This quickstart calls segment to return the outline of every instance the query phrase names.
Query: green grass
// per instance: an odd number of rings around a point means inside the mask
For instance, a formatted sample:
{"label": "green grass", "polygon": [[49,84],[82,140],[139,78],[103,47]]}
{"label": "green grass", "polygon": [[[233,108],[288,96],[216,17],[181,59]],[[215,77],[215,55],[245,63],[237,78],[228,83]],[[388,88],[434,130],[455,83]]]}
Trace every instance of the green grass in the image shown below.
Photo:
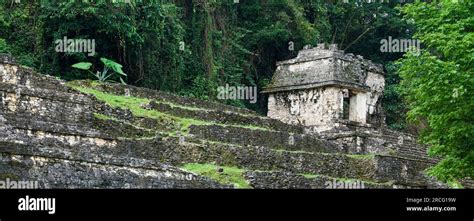
{"label": "green grass", "polygon": [[372,154],[348,154],[347,156],[351,158],[358,159],[374,159],[374,156],[376,155]]}
{"label": "green grass", "polygon": [[176,117],[177,120],[179,120],[180,128],[181,128],[181,132],[185,133],[185,134],[189,133],[189,127],[192,125],[212,125],[212,122],[208,122],[194,119],[188,118],[180,118]]}
{"label": "green grass", "polygon": [[116,118],[102,114],[98,113],[94,113],[94,117],[98,118],[96,119],[107,120],[118,121]]}
{"label": "green grass", "polygon": [[313,174],[299,174],[301,175],[308,179],[313,179],[319,177],[319,175]]}
{"label": "green grass", "polygon": [[[162,100],[158,101],[159,100],[153,100],[157,103],[165,104],[175,108],[180,108],[193,111],[205,111],[203,112],[214,111],[211,109],[197,107],[187,106],[174,103]],[[95,88],[99,86],[103,84],[102,83],[98,81],[91,81],[89,82],[88,82],[92,90],[96,90],[92,88]],[[76,88],[74,89],[79,89],[79,87],[85,88],[84,87],[79,85],[75,85],[74,82],[71,82],[70,84],[69,82],[69,86]],[[243,116],[258,116],[256,115],[244,114],[238,113],[234,113]]]}
{"label": "green grass", "polygon": [[153,118],[158,119],[162,116],[162,113],[155,111],[143,109],[141,106],[150,102],[150,100],[142,98],[133,97],[119,96],[107,93],[100,91],[94,89],[76,86],[73,86],[73,88],[80,91],[84,93],[91,94],[95,96],[98,99],[105,102],[111,106],[114,107],[129,109],[133,114],[137,116]]}
{"label": "green grass", "polygon": [[75,89],[85,93],[94,95],[98,99],[108,104],[113,107],[119,108],[126,109],[130,110],[134,116],[139,117],[143,117],[155,119],[162,119],[167,118],[175,121],[180,123],[184,130],[192,124],[195,125],[210,125],[211,123],[209,122],[186,118],[182,118],[169,115],[165,113],[159,112],[155,110],[148,110],[141,107],[147,104],[151,101],[149,99],[133,97],[120,96],[102,92],[94,89],[77,86],[71,86]]}
{"label": "green grass", "polygon": [[103,92],[95,89],[74,85],[70,82],[69,86],[84,93],[94,95],[98,99],[108,104],[113,107],[119,108],[126,109],[130,110],[134,116],[138,117],[142,117],[156,119],[160,120],[165,119],[173,121],[179,125],[180,129],[183,133],[189,133],[189,126],[194,125],[211,125],[228,126],[232,126],[244,128],[254,130],[262,130],[269,131],[269,129],[257,126],[251,125],[226,125],[208,121],[198,120],[199,119],[184,118],[171,115],[154,110],[148,110],[141,107],[147,104],[151,101],[148,99],[144,98],[120,96],[108,93]]}
{"label": "green grass", "polygon": [[203,112],[213,111],[210,109],[200,108],[196,107],[186,106],[173,103],[164,101],[155,101],[156,103],[160,103],[168,105],[171,107],[175,108],[179,108],[193,111],[205,111]]}
{"label": "green grass", "polygon": [[[252,188],[245,179],[243,175],[245,170],[234,167],[220,166],[213,164],[205,164],[189,163],[191,164],[186,164],[180,167],[188,171],[196,173],[203,176],[208,177],[220,183],[225,184],[233,184],[237,188]],[[223,172],[218,172],[219,167],[223,169]]]}

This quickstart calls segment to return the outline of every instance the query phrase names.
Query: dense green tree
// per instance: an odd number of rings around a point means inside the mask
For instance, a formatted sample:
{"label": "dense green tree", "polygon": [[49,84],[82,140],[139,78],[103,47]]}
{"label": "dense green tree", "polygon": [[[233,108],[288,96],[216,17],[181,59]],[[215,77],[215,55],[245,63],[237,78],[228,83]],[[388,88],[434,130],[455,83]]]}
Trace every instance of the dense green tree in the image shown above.
{"label": "dense green tree", "polygon": [[430,152],[443,158],[441,162],[431,169],[431,173],[446,181],[469,177],[474,177],[474,116],[472,112],[474,108],[474,74],[473,70],[474,54],[474,2],[470,1],[456,2],[444,0],[431,3],[418,3],[406,5],[403,9],[406,19],[416,26],[415,38],[419,39],[425,47],[419,55],[412,53],[407,54],[400,62],[400,72],[402,79],[400,88],[407,99],[410,110],[408,114],[409,118],[416,122],[427,122],[427,127],[422,134],[422,141],[431,146]]}
{"label": "dense green tree", "polygon": [[[91,62],[95,65],[100,65],[99,57],[110,58],[122,64],[128,76],[127,83],[206,99],[216,99],[217,87],[227,85],[257,86],[260,92],[270,80],[274,72],[276,62],[294,57],[305,44],[336,43],[348,52],[359,54],[385,65],[399,58],[402,54],[379,53],[380,39],[390,36],[397,38],[409,36],[408,27],[397,13],[396,3],[365,3],[318,0],[275,0],[269,1],[239,0],[238,4],[231,0],[215,1],[203,0],[175,0],[171,1],[134,1],[130,4],[107,1],[42,1],[22,1],[18,4],[8,1],[0,5],[0,49],[14,54],[22,64],[34,67],[44,74],[54,75],[69,80],[91,77],[69,67],[76,62]],[[401,129],[404,125],[400,97],[392,86],[398,83],[396,71],[387,66],[389,73],[384,101],[389,125]],[[56,53],[54,41],[63,37],[95,39],[97,55],[90,57],[83,53]],[[234,105],[249,108],[266,113],[266,101],[264,96],[259,96],[258,102],[254,104],[239,100],[220,101]]]}
{"label": "dense green tree", "polygon": [[15,55],[15,58],[24,65],[32,67],[36,67],[40,65],[38,61],[40,56],[43,52],[40,46],[41,35],[38,34],[41,32],[41,22],[38,17],[40,13],[38,12],[39,3],[33,2],[18,7],[10,1],[0,3],[0,50]]}

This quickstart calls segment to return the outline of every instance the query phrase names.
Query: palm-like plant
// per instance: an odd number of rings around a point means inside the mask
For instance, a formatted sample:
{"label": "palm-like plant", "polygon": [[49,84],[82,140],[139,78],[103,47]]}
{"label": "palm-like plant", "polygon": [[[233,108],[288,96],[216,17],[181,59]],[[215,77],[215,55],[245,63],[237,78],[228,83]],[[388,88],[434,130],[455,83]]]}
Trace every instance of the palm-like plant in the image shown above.
{"label": "palm-like plant", "polygon": [[[121,76],[126,76],[128,75],[124,73],[122,69],[122,65],[114,61],[104,58],[99,59],[101,60],[101,61],[104,65],[102,72],[96,71],[96,73],[93,73],[90,69],[92,65],[92,63],[88,62],[80,62],[73,65],[71,66],[74,68],[87,71],[91,74],[96,77],[97,80],[101,82],[112,81],[109,78],[115,75],[119,75],[119,78],[122,84],[126,84],[124,80],[123,80]],[[110,72],[111,69],[114,72]]]}

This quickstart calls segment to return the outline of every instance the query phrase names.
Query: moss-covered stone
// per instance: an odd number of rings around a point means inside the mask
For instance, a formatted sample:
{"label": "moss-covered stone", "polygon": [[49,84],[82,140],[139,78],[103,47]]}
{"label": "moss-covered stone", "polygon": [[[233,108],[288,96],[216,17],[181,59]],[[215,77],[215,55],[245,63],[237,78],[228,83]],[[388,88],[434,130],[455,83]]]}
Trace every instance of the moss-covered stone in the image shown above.
{"label": "moss-covered stone", "polygon": [[[14,174],[19,179],[41,180],[42,187],[53,188],[79,187],[86,188],[144,188],[229,188],[230,184],[245,188],[262,186],[290,188],[304,186],[313,187],[325,177],[337,177],[338,181],[362,180],[375,183],[395,181],[397,185],[408,185],[427,188],[427,181],[418,173],[430,163],[396,156],[360,155],[346,155],[347,149],[315,135],[305,134],[302,127],[289,125],[259,115],[252,111],[211,102],[176,96],[161,92],[129,86],[88,81],[66,83],[19,68],[14,74],[14,65],[8,64],[6,77],[5,72],[0,72],[0,174]],[[219,181],[219,182],[175,168],[183,165],[187,168]],[[268,179],[274,179],[275,186],[266,185]],[[245,174],[262,172],[251,178]]]}
{"label": "moss-covered stone", "polygon": [[189,163],[191,164],[186,164],[181,167],[188,171],[193,172],[212,179],[217,181],[223,184],[231,184],[238,188],[250,188],[250,186],[244,177],[245,170],[236,167],[220,166],[213,164],[205,164]]}

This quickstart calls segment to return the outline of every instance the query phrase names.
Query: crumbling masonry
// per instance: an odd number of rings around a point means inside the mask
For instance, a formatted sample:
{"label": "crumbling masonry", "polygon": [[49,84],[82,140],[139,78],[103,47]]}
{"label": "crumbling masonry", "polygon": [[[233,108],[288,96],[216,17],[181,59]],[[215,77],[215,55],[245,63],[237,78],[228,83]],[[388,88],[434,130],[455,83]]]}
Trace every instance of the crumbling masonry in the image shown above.
{"label": "crumbling masonry", "polygon": [[[181,168],[186,164],[209,164],[236,168],[242,170],[241,178],[252,188],[331,188],[325,184],[355,180],[359,183],[364,182],[364,188],[446,188],[445,185],[425,176],[423,171],[437,160],[426,156],[426,148],[417,144],[413,136],[385,129],[380,111],[380,97],[383,84],[381,69],[356,57],[344,55],[335,50],[309,49],[301,52],[299,57],[287,64],[309,59],[296,66],[280,64],[276,77],[281,76],[283,80],[276,79],[272,93],[271,116],[280,120],[261,116],[252,111],[207,101],[178,96],[148,89],[116,84],[108,84],[89,81],[64,82],[53,77],[40,74],[31,69],[18,65],[10,56],[0,55],[0,189],[2,181],[37,181],[40,188],[234,188],[236,184],[226,183]],[[356,73],[366,73],[353,78],[349,75],[342,77],[346,71],[326,71],[328,82],[309,80],[311,70],[326,67],[330,70],[338,70],[343,67]],[[307,89],[297,86],[298,90],[281,90],[286,86],[293,85],[291,75],[296,67],[301,70],[308,70],[305,75],[294,83],[302,81],[313,85]],[[344,108],[340,100],[349,102],[349,111],[344,120]],[[332,55],[326,59],[315,60],[311,57],[322,54]],[[315,108],[324,109],[324,115],[318,115]],[[319,67],[317,63],[334,64]],[[342,126],[337,129],[332,122]],[[294,102],[287,105],[281,102]]]}
{"label": "crumbling masonry", "polygon": [[300,124],[310,128],[317,132],[326,131],[338,128],[350,122],[366,126],[383,126],[384,122],[381,105],[381,97],[384,87],[384,73],[381,65],[375,64],[358,56],[351,54],[346,54],[342,51],[337,49],[336,45],[332,45],[328,48],[324,48],[324,44],[320,44],[314,48],[308,48],[299,52],[296,58],[277,63],[276,72],[271,83],[264,92],[269,94],[268,105],[268,116],[292,124]]}

